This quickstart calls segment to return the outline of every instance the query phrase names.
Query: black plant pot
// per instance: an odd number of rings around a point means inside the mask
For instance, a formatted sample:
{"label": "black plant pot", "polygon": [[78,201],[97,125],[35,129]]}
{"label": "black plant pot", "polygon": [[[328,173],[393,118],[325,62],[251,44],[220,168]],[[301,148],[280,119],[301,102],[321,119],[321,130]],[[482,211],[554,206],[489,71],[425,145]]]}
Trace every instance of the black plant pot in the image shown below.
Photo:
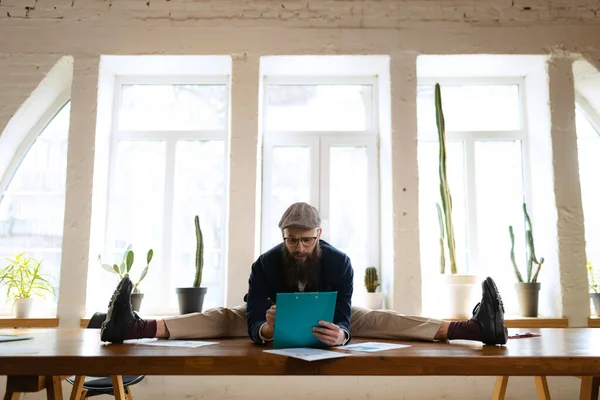
{"label": "black plant pot", "polygon": [[198,312],[202,312],[203,304],[207,289],[206,287],[189,287],[185,288],[176,288],[176,292],[178,297],[179,309],[180,314],[186,314]]}
{"label": "black plant pot", "polygon": [[139,312],[140,310],[142,300],[145,294],[141,293],[132,293],[131,296],[131,304],[134,311]]}

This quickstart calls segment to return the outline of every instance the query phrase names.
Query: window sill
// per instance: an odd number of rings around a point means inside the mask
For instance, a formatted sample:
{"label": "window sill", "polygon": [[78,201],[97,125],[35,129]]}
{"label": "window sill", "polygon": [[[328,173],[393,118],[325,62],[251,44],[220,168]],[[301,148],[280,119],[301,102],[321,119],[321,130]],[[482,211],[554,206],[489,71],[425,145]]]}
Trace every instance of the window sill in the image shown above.
{"label": "window sill", "polygon": [[[557,318],[535,317],[507,316],[505,316],[505,323],[507,328],[568,328],[568,318]],[[454,321],[458,319],[448,319],[451,321]]]}
{"label": "window sill", "polygon": [[[162,315],[158,316],[152,315],[141,315],[142,318],[147,319],[153,319],[158,320],[163,319],[167,317],[174,317],[180,315],[178,314],[175,314],[171,315]],[[80,321],[80,327],[82,328],[86,328],[88,324],[91,317],[87,317],[85,318],[81,318]]]}
{"label": "window sill", "polygon": [[0,328],[12,328],[16,329],[19,328],[53,328],[58,327],[59,323],[59,318],[19,318],[4,316],[0,316]]}
{"label": "window sill", "polygon": [[[568,318],[531,318],[515,316],[506,316],[505,321],[507,328],[568,328]],[[161,319],[167,317],[172,317],[178,315],[164,315],[160,316],[146,316],[143,318],[156,319]],[[593,323],[596,325],[589,325],[593,322],[591,317],[588,326],[595,326],[600,327],[600,318],[594,318]],[[85,328],[89,322],[89,318],[82,318],[80,322],[80,327]]]}

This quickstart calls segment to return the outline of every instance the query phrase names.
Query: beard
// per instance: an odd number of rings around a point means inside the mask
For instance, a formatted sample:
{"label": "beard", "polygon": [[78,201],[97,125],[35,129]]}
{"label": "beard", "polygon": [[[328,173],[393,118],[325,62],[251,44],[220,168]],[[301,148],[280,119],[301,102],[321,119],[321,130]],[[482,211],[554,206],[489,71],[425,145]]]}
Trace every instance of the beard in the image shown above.
{"label": "beard", "polygon": [[298,282],[305,282],[305,286],[304,291],[308,292],[317,290],[317,283],[321,270],[321,248],[318,241],[312,252],[303,260],[299,260],[293,257],[307,254],[300,251],[294,251],[290,252],[284,243],[282,250],[283,256],[283,264],[285,281],[288,286],[298,290]]}

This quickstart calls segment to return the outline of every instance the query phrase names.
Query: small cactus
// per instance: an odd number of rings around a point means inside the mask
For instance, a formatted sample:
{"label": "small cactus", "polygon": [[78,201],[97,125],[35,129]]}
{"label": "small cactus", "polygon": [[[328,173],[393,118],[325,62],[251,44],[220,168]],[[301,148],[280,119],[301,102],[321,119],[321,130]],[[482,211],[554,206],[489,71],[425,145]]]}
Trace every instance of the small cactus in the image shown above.
{"label": "small cactus", "polygon": [[196,236],[197,241],[196,256],[196,260],[195,264],[196,268],[195,278],[194,280],[193,287],[200,287],[202,281],[203,263],[204,260],[203,257],[204,250],[203,237],[199,222],[199,216],[196,215],[194,219]]}
{"label": "small cactus", "polygon": [[378,277],[377,269],[374,267],[367,267],[365,273],[365,286],[368,292],[373,294],[380,285]]}

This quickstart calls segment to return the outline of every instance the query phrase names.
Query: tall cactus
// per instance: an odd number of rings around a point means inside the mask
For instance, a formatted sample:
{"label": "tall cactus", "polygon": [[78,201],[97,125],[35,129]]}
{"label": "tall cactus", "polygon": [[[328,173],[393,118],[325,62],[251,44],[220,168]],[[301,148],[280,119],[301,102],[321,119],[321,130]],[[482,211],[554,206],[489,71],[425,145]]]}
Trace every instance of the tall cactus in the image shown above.
{"label": "tall cactus", "polygon": [[509,233],[511,241],[511,250],[510,254],[511,262],[512,262],[515,273],[519,282],[523,282],[523,279],[521,274],[516,263],[514,249],[514,236],[513,227],[509,225]]}
{"label": "tall cactus", "polygon": [[374,267],[368,267],[365,271],[365,278],[364,278],[366,290],[370,293],[374,293],[376,290],[380,285],[378,277],[377,269]]}
{"label": "tall cactus", "polygon": [[192,287],[200,287],[202,281],[203,263],[204,262],[203,257],[204,248],[203,237],[199,221],[199,216],[196,215],[194,219],[196,236],[197,241],[196,256],[196,260],[195,264],[196,268],[195,279]]}
{"label": "tall cactus", "polygon": [[[533,283],[537,282],[538,276],[542,265],[545,261],[543,257],[538,260],[535,253],[535,248],[531,220],[527,211],[526,203],[523,203],[522,207],[526,224],[526,230],[525,235],[527,247],[527,273],[525,282],[529,283]],[[519,270],[515,260],[514,247],[514,234],[512,224],[509,228],[509,233],[511,241],[511,251],[510,255],[517,279],[520,282],[524,282],[523,278]],[[534,263],[537,267],[535,273],[533,273],[533,267]]]}
{"label": "tall cactus", "polygon": [[[542,265],[544,261],[543,257],[538,260],[535,253],[535,249],[533,235],[533,230],[531,221],[526,207],[526,203],[522,203],[523,210],[526,222],[526,236],[528,249],[527,270],[527,277],[529,282],[537,282],[538,275],[540,271]],[[537,264],[537,268],[535,273],[532,277],[533,268],[533,264]]]}
{"label": "tall cactus", "polygon": [[[435,89],[435,99],[436,121],[439,145],[439,167],[440,189],[441,200],[443,212],[443,217],[445,224],[446,236],[450,266],[450,270],[451,274],[457,274],[456,255],[455,240],[452,217],[452,201],[446,173],[446,142],[445,125],[442,104],[440,85],[436,82]],[[441,265],[441,273],[445,274],[445,257],[444,264]]]}
{"label": "tall cactus", "polygon": [[446,263],[445,254],[444,241],[445,237],[444,230],[443,217],[441,209],[438,203],[436,203],[436,207],[438,216],[438,221],[440,233],[439,241],[440,249],[440,273],[444,275]]}

